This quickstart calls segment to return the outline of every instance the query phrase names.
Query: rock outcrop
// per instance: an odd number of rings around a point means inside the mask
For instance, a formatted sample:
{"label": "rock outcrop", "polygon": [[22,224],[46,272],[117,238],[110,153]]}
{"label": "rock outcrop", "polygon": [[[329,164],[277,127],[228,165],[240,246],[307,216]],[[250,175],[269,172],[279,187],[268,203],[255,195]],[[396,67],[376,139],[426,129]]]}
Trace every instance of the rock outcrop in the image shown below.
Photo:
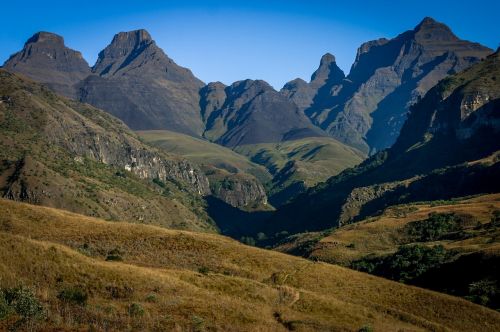
{"label": "rock outcrop", "polygon": [[266,192],[263,186],[255,177],[244,174],[234,174],[218,170],[214,170],[211,172],[207,172],[210,182],[210,187],[212,195],[217,198],[234,207],[245,210],[260,209],[268,205]]}

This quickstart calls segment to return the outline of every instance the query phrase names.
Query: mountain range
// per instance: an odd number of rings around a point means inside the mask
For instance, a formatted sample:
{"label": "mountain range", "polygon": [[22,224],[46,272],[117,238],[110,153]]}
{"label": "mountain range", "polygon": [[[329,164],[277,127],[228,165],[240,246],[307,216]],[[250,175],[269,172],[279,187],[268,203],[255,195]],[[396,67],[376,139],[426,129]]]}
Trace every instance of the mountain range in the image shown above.
{"label": "mountain range", "polygon": [[[45,85],[64,96],[93,105],[117,117],[133,130],[166,130],[204,139],[237,151],[265,167],[273,179],[266,178],[263,185],[270,187],[270,201],[277,206],[289,201],[310,187],[361,161],[366,154],[372,154],[393,144],[407,115],[409,107],[420,98],[435,84],[450,73],[459,72],[488,55],[491,50],[478,44],[460,40],[447,26],[426,17],[415,29],[403,33],[391,40],[381,39],[361,45],[350,72],[346,77],[336,64],[334,55],[328,53],[323,56],[309,83],[298,78],[288,83],[278,92],[263,80],[242,80],[227,86],[220,82],[204,83],[193,75],[190,70],[179,66],[158,47],[147,31],[141,30],[117,33],[109,45],[99,53],[96,63],[90,68],[79,52],[66,48],[62,37],[52,33],[40,32],[29,38],[22,50],[9,58],[3,66],[6,70],[24,75]],[[322,160],[338,160],[334,168],[317,167],[310,156],[323,155]],[[280,154],[280,144],[300,146],[302,158],[297,159],[294,153]],[[253,205],[257,202],[252,198],[242,198],[247,194],[240,192],[238,201]],[[260,180],[251,175],[247,179],[256,185]],[[286,159],[284,163],[277,163],[276,155]],[[266,199],[260,195],[250,195],[262,202]],[[252,185],[254,193],[262,190]],[[233,181],[239,182],[242,177],[235,177]]]}
{"label": "mountain range", "polygon": [[297,104],[314,123],[334,137],[365,152],[375,152],[391,146],[395,141],[405,120],[409,107],[413,104],[440,80],[451,74],[461,71],[491,54],[492,50],[479,44],[461,40],[445,25],[427,17],[412,30],[407,31],[390,40],[383,38],[362,44],[358,49],[355,61],[346,77],[336,64],[334,55],[327,54],[322,57],[318,70],[313,74],[309,83],[297,79],[286,84],[281,91]]}
{"label": "mountain range", "polygon": [[0,70],[0,286],[0,329],[55,330],[236,330],[240,331],[425,330],[496,331],[500,321],[500,245],[500,52],[459,38],[445,25],[427,17],[414,28],[391,39],[384,38],[362,44],[347,76],[337,65],[334,54],[324,54],[310,80],[292,79],[279,92],[263,80],[244,79],[228,85],[216,81],[206,84],[168,57],[144,29],[116,34],[91,68],[77,51],[66,47],[62,36],[40,31],[27,40],[22,50],[11,56]]}
{"label": "mountain range", "polygon": [[319,230],[346,224],[378,213],[388,206],[411,202],[437,200],[498,191],[499,175],[500,126],[499,117],[500,84],[498,78],[500,71],[500,52],[498,51],[486,59],[459,73],[444,79],[434,87],[412,108],[398,139],[393,146],[372,156],[354,168],[348,169],[313,188],[277,212],[272,220],[268,222],[271,234],[281,230],[297,232],[308,230]]}
{"label": "mountain range", "polygon": [[445,25],[426,17],[415,29],[403,33],[391,40],[381,39],[361,44],[350,72],[347,76],[337,66],[333,55],[325,54],[321,59],[319,68],[314,72],[309,83],[299,79],[288,82],[279,93],[264,81],[245,80],[234,83],[228,87],[219,82],[204,84],[187,69],[179,66],[160,49],[145,30],[117,33],[107,47],[101,51],[94,66],[90,68],[79,52],[66,48],[62,37],[51,33],[39,32],[29,39],[21,51],[11,56],[4,64],[4,69],[23,74],[52,88],[59,93],[102,109],[116,116],[134,130],[166,129],[208,139],[228,147],[259,143],[272,143],[306,137],[331,136],[366,153],[384,149],[394,142],[405,119],[409,107],[441,79],[452,73],[460,71],[490,54],[492,50],[479,44],[461,40]]}

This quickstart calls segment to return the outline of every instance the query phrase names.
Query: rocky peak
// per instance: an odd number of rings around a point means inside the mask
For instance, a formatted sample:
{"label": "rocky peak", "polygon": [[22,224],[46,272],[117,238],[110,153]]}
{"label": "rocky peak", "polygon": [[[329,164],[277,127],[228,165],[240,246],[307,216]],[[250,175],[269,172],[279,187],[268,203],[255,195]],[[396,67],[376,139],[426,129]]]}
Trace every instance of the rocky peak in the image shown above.
{"label": "rocky peak", "polygon": [[225,90],[227,87],[226,85],[220,82],[210,82],[200,90],[200,105],[202,118],[205,123],[209,120],[211,114],[215,111],[221,109],[226,99],[226,94]]}
{"label": "rocky peak", "polygon": [[147,49],[150,48],[155,57],[167,58],[165,54],[160,50],[157,47],[150,35],[146,30],[141,29],[127,32],[120,32],[113,37],[112,41],[104,50],[99,53],[97,61],[92,70],[102,76],[112,75],[117,71],[123,68],[137,58],[142,56]]}
{"label": "rocky peak", "polygon": [[338,83],[343,80],[345,76],[342,70],[337,66],[335,57],[331,53],[327,53],[321,57],[319,68],[312,74],[311,79],[311,84],[316,85],[323,85],[328,81],[329,84],[334,84]]}
{"label": "rocky peak", "polygon": [[53,45],[58,45],[64,47],[64,41],[63,37],[56,34],[54,33],[41,31],[36,33],[33,36],[28,39],[25,45],[35,43],[50,43]]}
{"label": "rocky peak", "polygon": [[293,80],[286,83],[283,88],[283,91],[293,91],[298,89],[299,88],[306,86],[308,83],[304,80],[300,78],[297,78]]}
{"label": "rocky peak", "polygon": [[379,38],[379,39],[366,42],[362,44],[361,45],[357,50],[357,52],[355,62],[356,63],[363,54],[367,53],[374,47],[381,46],[389,42],[389,40],[385,38]]}
{"label": "rocky peak", "polygon": [[248,79],[244,80],[235,82],[230,86],[228,88],[227,94],[232,98],[237,98],[250,99],[258,95],[267,91],[275,91],[268,83],[262,80],[255,80]]}
{"label": "rocky peak", "polygon": [[415,28],[413,31],[415,39],[420,40],[446,41],[452,41],[459,40],[457,36],[453,33],[449,27],[442,23],[438,22],[432,18],[426,16]]}
{"label": "rocky peak", "polygon": [[86,77],[90,74],[90,69],[87,62],[83,58],[80,52],[70,49],[65,46],[63,37],[53,33],[47,32],[38,32],[27,40],[22,50],[11,56],[4,64],[4,68],[12,72],[20,73],[34,80],[45,84],[57,92],[69,97],[74,97],[74,92],[73,85]]}

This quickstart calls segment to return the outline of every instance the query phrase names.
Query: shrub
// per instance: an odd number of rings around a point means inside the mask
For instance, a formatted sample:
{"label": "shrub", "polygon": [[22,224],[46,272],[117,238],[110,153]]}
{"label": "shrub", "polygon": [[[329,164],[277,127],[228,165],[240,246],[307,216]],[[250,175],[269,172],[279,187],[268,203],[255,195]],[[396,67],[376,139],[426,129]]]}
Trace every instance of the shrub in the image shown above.
{"label": "shrub", "polygon": [[137,303],[133,303],[129,305],[128,310],[128,314],[133,317],[139,317],[144,315],[145,311],[141,304]]}
{"label": "shrub", "polygon": [[121,252],[117,249],[116,248],[107,253],[106,261],[121,261],[123,260],[121,254]]}
{"label": "shrub", "polygon": [[0,291],[0,320],[7,318],[12,311],[5,298],[4,292]]}
{"label": "shrub", "polygon": [[157,301],[157,296],[154,294],[148,294],[145,299],[147,302],[154,303]]}
{"label": "shrub", "polygon": [[360,332],[373,332],[373,328],[369,325],[366,325],[362,327],[357,331]]}
{"label": "shrub", "polygon": [[30,321],[37,320],[43,318],[45,312],[43,306],[35,296],[33,292],[30,288],[22,287],[18,287],[16,288],[8,289],[4,291],[5,296],[4,299],[8,305],[10,307],[25,321]]}
{"label": "shrub", "polygon": [[418,277],[430,269],[445,263],[453,254],[446,251],[442,245],[430,247],[419,245],[400,246],[397,252],[389,256],[374,258],[365,258],[351,263],[350,267],[362,271],[385,277],[394,280],[402,282],[409,282]]}
{"label": "shrub", "polygon": [[497,282],[490,280],[480,280],[480,281],[469,284],[469,295],[465,297],[471,301],[483,305],[488,305],[493,299],[499,295],[500,291],[497,285]]}
{"label": "shrub", "polygon": [[424,220],[411,222],[406,227],[408,234],[414,237],[419,241],[425,242],[438,240],[448,233],[461,230],[462,226],[466,224],[471,224],[473,221],[473,217],[466,215],[460,216],[453,213],[431,213],[428,218]]}
{"label": "shrub", "polygon": [[249,236],[245,236],[241,237],[240,241],[245,244],[247,245],[254,246],[256,245],[256,242],[254,238]]}
{"label": "shrub", "polygon": [[72,288],[67,288],[60,291],[57,297],[60,300],[64,302],[79,305],[81,306],[85,306],[87,302],[88,297],[87,293],[83,290],[79,288],[70,287]]}
{"label": "shrub", "polygon": [[203,266],[199,268],[198,271],[200,273],[205,275],[209,273],[209,271],[208,267],[204,266]]}
{"label": "shrub", "polygon": [[193,329],[195,332],[199,332],[204,330],[204,319],[198,316],[194,315],[192,317]]}

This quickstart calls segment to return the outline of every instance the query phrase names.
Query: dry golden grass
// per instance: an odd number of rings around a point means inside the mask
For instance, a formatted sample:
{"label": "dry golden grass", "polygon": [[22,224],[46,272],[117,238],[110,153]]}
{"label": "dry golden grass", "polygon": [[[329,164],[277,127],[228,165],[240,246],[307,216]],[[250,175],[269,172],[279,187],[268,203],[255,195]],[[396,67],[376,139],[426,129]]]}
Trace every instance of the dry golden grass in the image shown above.
{"label": "dry golden grass", "polygon": [[[299,258],[246,246],[223,236],[210,234],[168,230],[158,227],[117,222],[108,222],[54,209],[0,200],[0,287],[10,287],[21,284],[35,287],[38,296],[49,310],[48,320],[37,323],[41,330],[86,330],[92,328],[99,330],[166,330],[277,331],[291,329],[299,331],[355,331],[369,324],[376,331],[415,331],[428,330],[495,331],[500,324],[499,313],[457,298],[401,284],[325,263],[315,263]],[[79,286],[89,293],[88,303],[85,307],[63,304],[57,298],[58,291],[71,286]],[[139,303],[146,310],[142,317],[131,317],[126,310],[131,303]],[[118,262],[105,261],[107,254],[117,248],[124,261]]]}
{"label": "dry golden grass", "polygon": [[[483,223],[490,222],[493,211],[500,210],[500,194],[481,196],[450,204],[435,206],[428,204],[412,204],[388,208],[381,216],[373,217],[360,222],[342,227],[336,230],[330,235],[321,239],[311,251],[310,256],[324,261],[345,264],[369,255],[375,256],[389,254],[395,252],[401,244],[409,243],[407,237],[403,229],[409,222],[427,219],[430,213],[454,213],[472,215],[477,222]],[[441,244],[448,249],[458,249],[462,251],[471,252],[479,250],[497,250],[500,246],[498,231],[489,232],[463,240],[445,240],[427,243],[431,245]],[[288,248],[282,247],[283,252]]]}

